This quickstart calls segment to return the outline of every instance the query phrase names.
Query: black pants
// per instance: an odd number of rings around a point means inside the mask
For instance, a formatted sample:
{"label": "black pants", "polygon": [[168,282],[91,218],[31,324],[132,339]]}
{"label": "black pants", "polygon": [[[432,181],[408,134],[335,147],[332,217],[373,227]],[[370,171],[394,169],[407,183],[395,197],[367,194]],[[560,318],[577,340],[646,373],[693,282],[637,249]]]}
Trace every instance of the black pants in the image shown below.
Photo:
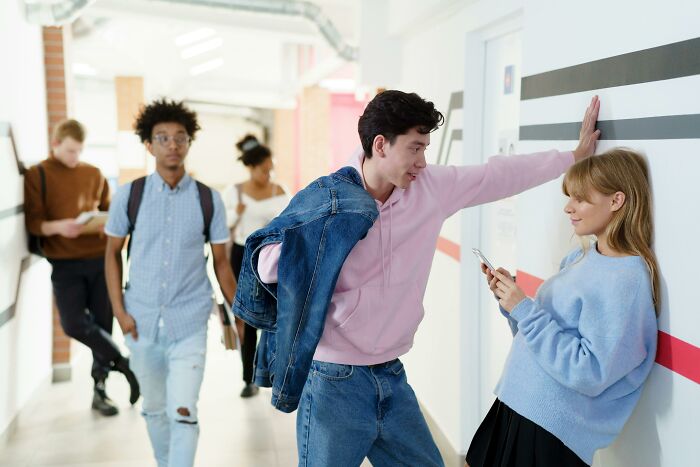
{"label": "black pants", "polygon": [[111,337],[113,322],[113,314],[107,291],[104,272],[104,258],[95,259],[65,260],[50,260],[53,267],[51,280],[62,327],[66,334],[89,347],[93,355],[92,376],[95,381],[106,378],[112,363],[123,357]]}
{"label": "black pants", "polygon": [[[245,323],[244,340],[241,351],[241,355],[243,368],[243,378],[246,383],[250,383],[253,381],[254,365],[254,360],[257,343],[257,329]],[[230,257],[230,261],[233,272],[237,281],[239,276],[243,259],[244,247],[234,243],[233,244]]]}

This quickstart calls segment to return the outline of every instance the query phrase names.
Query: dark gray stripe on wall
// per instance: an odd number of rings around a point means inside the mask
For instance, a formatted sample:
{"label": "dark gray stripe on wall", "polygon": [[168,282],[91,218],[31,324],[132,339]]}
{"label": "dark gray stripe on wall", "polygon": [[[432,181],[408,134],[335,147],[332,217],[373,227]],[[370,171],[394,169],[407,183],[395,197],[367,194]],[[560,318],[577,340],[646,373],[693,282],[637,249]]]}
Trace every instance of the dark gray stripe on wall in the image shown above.
{"label": "dark gray stripe on wall", "polygon": [[[458,91],[451,94],[447,111],[445,114],[444,130],[442,134],[439,151],[436,164],[443,164],[447,165],[452,141],[454,135],[455,129],[450,135],[451,140],[447,140],[447,130],[449,127],[452,112],[456,110],[462,110],[463,106],[463,91]],[[448,142],[446,147],[446,141]]]}
{"label": "dark gray stripe on wall", "polygon": [[700,74],[700,37],[693,39],[620,55],[522,78],[521,84],[521,100],[540,98],[592,90],[671,79]]}
{"label": "dark gray stripe on wall", "polygon": [[15,308],[16,308],[15,304],[13,304],[7,309],[1,312],[0,313],[0,327],[1,327],[9,321],[15,316]]}
{"label": "dark gray stripe on wall", "polygon": [[[700,114],[691,114],[641,118],[602,121],[598,121],[597,128],[601,130],[601,140],[657,140],[680,139],[700,139]],[[581,122],[521,126],[519,140],[578,140]]]}
{"label": "dark gray stripe on wall", "polygon": [[11,320],[16,314],[16,307],[17,297],[19,293],[20,286],[23,273],[32,265],[41,259],[38,257],[33,255],[29,255],[23,259],[21,264],[20,271],[20,275],[17,286],[14,303],[9,307],[1,312],[0,313],[0,327],[1,327]]}
{"label": "dark gray stripe on wall", "polygon": [[1,220],[7,217],[10,217],[23,212],[23,205],[19,205],[14,207],[2,210],[0,210],[0,220]]}

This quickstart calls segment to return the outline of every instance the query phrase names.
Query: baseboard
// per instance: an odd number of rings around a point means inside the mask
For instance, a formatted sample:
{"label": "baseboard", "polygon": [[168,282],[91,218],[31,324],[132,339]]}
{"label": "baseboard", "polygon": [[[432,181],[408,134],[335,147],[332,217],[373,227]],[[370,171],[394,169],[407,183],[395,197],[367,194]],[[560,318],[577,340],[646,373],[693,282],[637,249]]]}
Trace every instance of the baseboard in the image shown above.
{"label": "baseboard", "polygon": [[446,436],[435,421],[430,415],[423,405],[419,403],[422,412],[425,418],[432,435],[442,457],[446,467],[464,467],[466,453],[461,453],[456,451]]}
{"label": "baseboard", "polygon": [[42,396],[44,395],[45,391],[49,389],[52,383],[50,374],[39,384],[30,398],[21,409],[20,409],[7,426],[0,434],[0,448],[5,447],[18,428],[20,420],[25,416],[29,414],[39,401]]}
{"label": "baseboard", "polygon": [[52,383],[67,382],[71,380],[72,376],[72,365],[69,363],[59,363],[53,365],[52,372]]}
{"label": "baseboard", "polygon": [[16,432],[19,422],[19,414],[17,414],[7,426],[4,431],[0,435],[0,448],[5,447],[8,443],[8,442],[12,435]]}

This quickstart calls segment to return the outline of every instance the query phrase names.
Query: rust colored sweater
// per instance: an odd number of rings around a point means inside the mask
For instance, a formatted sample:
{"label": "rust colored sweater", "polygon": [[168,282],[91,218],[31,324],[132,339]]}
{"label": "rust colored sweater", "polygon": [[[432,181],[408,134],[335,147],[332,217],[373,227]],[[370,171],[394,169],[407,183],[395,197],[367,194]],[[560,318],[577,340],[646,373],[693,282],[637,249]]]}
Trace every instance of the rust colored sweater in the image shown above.
{"label": "rust colored sweater", "polygon": [[69,168],[52,156],[38,164],[44,168],[46,179],[46,203],[42,196],[40,175],[38,166],[31,167],[25,174],[24,192],[25,196],[24,202],[25,220],[27,229],[32,235],[42,236],[42,248],[48,259],[82,259],[95,258],[105,255],[106,237],[101,234],[88,234],[72,239],[59,235],[43,236],[41,229],[42,222],[77,217],[81,212],[96,210],[107,211],[109,207],[109,186],[98,168],[82,162],[75,168]]}

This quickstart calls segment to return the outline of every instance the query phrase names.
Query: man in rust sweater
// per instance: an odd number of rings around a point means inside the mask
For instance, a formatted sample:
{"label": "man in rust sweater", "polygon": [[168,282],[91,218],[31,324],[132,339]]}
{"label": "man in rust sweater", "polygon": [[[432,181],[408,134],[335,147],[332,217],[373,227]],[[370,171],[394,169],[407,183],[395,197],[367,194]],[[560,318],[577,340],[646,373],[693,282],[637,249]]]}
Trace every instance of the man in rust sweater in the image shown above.
{"label": "man in rust sweater", "polygon": [[105,382],[110,369],[125,374],[131,388],[130,403],[135,403],[140,394],[137,380],[129,368],[129,364],[111,338],[113,317],[104,276],[104,258],[106,239],[103,233],[83,233],[83,226],[74,220],[80,213],[93,210],[106,211],[109,207],[109,186],[97,167],[79,161],[85,135],[84,127],[75,120],[67,120],[57,125],[52,136],[50,157],[29,169],[25,175],[25,222],[30,234],[39,237],[42,252],[53,266],[51,279],[62,328],[67,335],[88,346],[93,354],[92,377],[94,381],[94,393],[92,408],[107,416],[118,414],[118,409],[106,395]]}

